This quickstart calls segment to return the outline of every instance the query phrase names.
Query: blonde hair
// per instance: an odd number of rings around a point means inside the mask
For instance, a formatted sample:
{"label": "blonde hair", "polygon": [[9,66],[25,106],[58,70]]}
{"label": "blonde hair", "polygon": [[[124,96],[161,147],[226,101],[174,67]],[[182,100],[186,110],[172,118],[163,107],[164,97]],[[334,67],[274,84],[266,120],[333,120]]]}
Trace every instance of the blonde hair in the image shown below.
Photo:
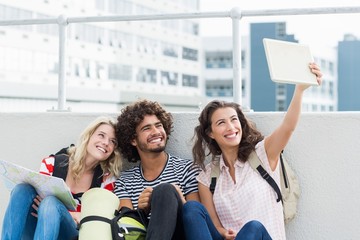
{"label": "blonde hair", "polygon": [[[94,133],[98,127],[104,124],[109,125],[115,129],[116,123],[114,119],[110,117],[102,116],[97,118],[92,122],[85,128],[80,136],[76,145],[68,149],[69,157],[69,169],[71,172],[75,181],[79,180],[85,168],[85,160],[87,153],[87,146],[91,137]],[[103,174],[109,174],[112,176],[119,177],[122,166],[122,160],[117,146],[115,146],[114,151],[105,161],[101,161],[100,165],[103,171]]]}

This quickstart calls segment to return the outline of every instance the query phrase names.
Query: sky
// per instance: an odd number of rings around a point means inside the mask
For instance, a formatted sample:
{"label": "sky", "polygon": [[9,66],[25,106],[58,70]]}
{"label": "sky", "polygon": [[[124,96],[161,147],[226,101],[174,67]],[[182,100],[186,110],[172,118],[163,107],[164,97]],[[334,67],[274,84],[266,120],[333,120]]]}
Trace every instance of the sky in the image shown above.
{"label": "sky", "polygon": [[[332,14],[310,15],[288,16],[264,17],[245,17],[241,19],[240,30],[242,35],[248,35],[249,27],[249,23],[256,22],[274,22],[283,21],[287,22],[287,34],[294,34],[296,39],[301,43],[307,44],[314,47],[318,46],[335,47],[339,41],[343,40],[344,34],[351,33],[360,39],[360,29],[359,25],[360,19],[360,13],[353,14]],[[236,6],[241,10],[282,9],[305,8],[344,7],[360,7],[360,0],[241,0],[200,0],[200,11],[204,12],[225,11],[229,11]],[[204,36],[231,36],[231,18],[224,19],[218,18],[216,19],[201,19],[201,24],[200,33]]]}

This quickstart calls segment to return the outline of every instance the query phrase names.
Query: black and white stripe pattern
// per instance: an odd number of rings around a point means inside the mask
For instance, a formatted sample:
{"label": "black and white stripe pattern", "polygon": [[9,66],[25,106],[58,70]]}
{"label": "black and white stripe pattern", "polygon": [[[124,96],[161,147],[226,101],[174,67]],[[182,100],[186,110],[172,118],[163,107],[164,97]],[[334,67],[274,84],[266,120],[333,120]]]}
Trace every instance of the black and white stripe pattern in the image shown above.
{"label": "black and white stripe pattern", "polygon": [[147,181],[143,176],[141,169],[141,165],[132,168],[121,173],[121,177],[117,180],[115,184],[115,188],[114,193],[121,199],[131,199],[134,208],[137,208],[138,204],[138,199],[142,191],[147,187],[153,187],[153,188],[161,183],[174,183],[181,187],[180,188],[185,196],[190,193],[198,192],[198,183],[196,177],[200,170],[196,167],[194,167],[192,161],[187,159],[182,159],[178,157],[168,154],[168,160],[166,165],[159,177],[152,181]]}

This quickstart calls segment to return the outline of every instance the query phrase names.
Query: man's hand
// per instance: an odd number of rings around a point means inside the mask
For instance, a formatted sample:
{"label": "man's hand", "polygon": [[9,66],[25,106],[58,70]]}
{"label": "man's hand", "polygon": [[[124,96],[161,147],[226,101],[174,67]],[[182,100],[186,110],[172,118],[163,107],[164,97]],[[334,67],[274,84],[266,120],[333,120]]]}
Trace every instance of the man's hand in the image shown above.
{"label": "man's hand", "polygon": [[186,200],[183,194],[183,193],[178,185],[174,184],[171,184],[174,186],[178,193],[181,199],[183,204],[187,203],[186,202]]}
{"label": "man's hand", "polygon": [[140,195],[138,201],[138,207],[139,209],[143,209],[146,213],[149,213],[151,208],[151,197],[153,189],[154,188],[148,187],[144,189],[144,190]]}

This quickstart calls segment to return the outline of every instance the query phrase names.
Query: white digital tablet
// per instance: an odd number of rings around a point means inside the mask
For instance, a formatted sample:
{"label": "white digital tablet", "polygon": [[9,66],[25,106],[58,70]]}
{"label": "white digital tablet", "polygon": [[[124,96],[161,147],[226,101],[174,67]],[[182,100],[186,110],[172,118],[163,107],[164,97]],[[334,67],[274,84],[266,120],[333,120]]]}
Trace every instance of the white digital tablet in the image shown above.
{"label": "white digital tablet", "polygon": [[309,46],[302,44],[291,42],[277,40],[264,38],[263,42],[271,80],[278,83],[301,84],[318,85],[315,74],[310,71],[309,64],[314,61],[310,50]]}

